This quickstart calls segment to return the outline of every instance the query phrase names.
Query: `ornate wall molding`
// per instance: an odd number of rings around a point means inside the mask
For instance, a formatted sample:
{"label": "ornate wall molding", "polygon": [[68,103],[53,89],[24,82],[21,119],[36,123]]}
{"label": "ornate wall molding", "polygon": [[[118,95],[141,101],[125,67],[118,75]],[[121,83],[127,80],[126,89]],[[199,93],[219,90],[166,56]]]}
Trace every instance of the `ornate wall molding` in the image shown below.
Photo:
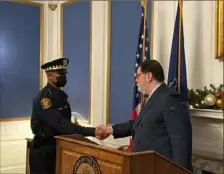
{"label": "ornate wall molding", "polygon": [[51,11],[55,11],[57,7],[57,4],[48,4],[48,6]]}

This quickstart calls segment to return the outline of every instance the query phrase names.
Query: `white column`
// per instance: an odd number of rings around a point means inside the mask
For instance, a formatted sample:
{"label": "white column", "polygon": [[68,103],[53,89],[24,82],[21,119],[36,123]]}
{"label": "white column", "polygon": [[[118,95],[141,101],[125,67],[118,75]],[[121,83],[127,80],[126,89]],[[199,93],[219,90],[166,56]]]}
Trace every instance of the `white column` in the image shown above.
{"label": "white column", "polygon": [[106,97],[105,89],[106,63],[106,40],[107,32],[106,34],[107,16],[107,1],[93,1],[92,4],[92,77],[91,82],[92,86],[91,93],[91,125],[97,126],[98,125],[103,123],[106,115],[104,110],[105,106],[105,95]]}
{"label": "white column", "polygon": [[[46,15],[47,34],[46,36],[48,40],[46,47],[47,48],[46,50],[48,53],[48,57],[45,59],[47,60],[51,60],[56,59],[60,57],[60,46],[61,32],[60,34],[61,28],[61,7],[60,2],[55,3],[51,1],[47,1],[46,6],[47,6]],[[51,10],[49,7],[50,4],[56,4],[57,6],[55,10]]]}
{"label": "white column", "polygon": [[[43,63],[45,63],[54,59],[56,59],[60,57],[60,32],[61,22],[60,3],[62,2],[46,1],[44,3],[43,1],[44,7],[44,58]],[[51,10],[49,7],[49,4],[56,4],[57,6],[55,10]],[[45,86],[46,82],[46,77],[44,73],[43,78],[43,83]]]}

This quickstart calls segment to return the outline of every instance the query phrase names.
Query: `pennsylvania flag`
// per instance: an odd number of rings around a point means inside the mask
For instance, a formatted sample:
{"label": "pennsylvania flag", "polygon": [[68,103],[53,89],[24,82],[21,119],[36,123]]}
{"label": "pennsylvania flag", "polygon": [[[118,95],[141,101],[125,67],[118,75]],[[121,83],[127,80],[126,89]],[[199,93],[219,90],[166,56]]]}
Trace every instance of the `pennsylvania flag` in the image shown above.
{"label": "pennsylvania flag", "polygon": [[[147,24],[146,20],[147,22],[146,14],[147,16],[146,7],[147,9],[146,2],[148,1],[141,1],[141,5],[142,11],[141,16],[141,20],[138,38],[137,48],[136,52],[135,71],[134,77],[133,79],[135,83],[133,93],[133,100],[132,113],[131,117],[133,121],[134,120],[136,119],[138,114],[137,109],[138,106],[143,104],[147,96],[143,96],[143,94],[138,91],[138,89],[137,85],[135,81],[137,70],[140,63],[150,58],[149,41]],[[132,139],[130,139],[130,151],[132,151]]]}
{"label": "pennsylvania flag", "polygon": [[181,102],[187,103],[188,99],[187,80],[186,68],[185,57],[184,41],[183,22],[183,5],[181,0],[179,0],[177,9],[176,18],[174,29],[172,45],[170,60],[168,78],[168,86],[180,94]]}

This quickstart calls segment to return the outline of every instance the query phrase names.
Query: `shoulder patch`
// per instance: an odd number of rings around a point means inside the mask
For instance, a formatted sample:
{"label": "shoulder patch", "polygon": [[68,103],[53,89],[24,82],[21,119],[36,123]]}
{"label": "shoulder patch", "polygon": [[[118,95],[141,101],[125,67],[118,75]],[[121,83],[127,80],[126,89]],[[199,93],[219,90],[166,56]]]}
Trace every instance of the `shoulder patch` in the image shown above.
{"label": "shoulder patch", "polygon": [[41,100],[41,104],[43,109],[47,109],[51,107],[52,105],[51,100],[48,98],[44,98]]}

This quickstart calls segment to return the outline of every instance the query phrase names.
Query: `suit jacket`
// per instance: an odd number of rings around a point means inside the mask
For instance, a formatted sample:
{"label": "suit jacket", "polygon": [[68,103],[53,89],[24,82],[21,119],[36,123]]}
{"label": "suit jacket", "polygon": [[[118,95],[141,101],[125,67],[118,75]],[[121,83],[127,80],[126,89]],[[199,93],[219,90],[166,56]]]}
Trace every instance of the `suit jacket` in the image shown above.
{"label": "suit jacket", "polygon": [[127,122],[118,124],[112,126],[113,130],[113,134],[114,138],[122,138],[128,136],[132,136],[133,142],[133,151],[135,152],[152,150],[157,152],[171,160],[181,166],[187,169],[191,169],[192,142],[192,128],[189,114],[188,107],[180,102],[179,95],[163,83],[155,91],[141,110],[136,120],[131,120]]}

